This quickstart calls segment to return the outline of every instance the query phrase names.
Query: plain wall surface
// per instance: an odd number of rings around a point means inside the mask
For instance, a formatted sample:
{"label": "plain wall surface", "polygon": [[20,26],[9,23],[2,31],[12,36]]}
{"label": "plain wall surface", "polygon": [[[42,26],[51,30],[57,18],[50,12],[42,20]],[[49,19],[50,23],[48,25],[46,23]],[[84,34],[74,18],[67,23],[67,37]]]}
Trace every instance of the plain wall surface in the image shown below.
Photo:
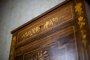
{"label": "plain wall surface", "polygon": [[11,43],[11,38],[12,36],[10,32],[16,28],[29,21],[33,18],[41,14],[51,8],[55,6],[65,0],[1,0],[3,1],[0,0],[0,60],[8,60],[9,56],[10,47]]}

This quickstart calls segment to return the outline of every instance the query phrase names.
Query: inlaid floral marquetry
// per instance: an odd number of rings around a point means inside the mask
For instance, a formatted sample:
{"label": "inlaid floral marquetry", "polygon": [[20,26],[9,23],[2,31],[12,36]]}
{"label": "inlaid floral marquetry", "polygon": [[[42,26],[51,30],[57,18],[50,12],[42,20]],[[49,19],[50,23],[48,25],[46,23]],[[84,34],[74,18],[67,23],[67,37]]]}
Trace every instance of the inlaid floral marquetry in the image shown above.
{"label": "inlaid floral marquetry", "polygon": [[82,42],[84,45],[85,47],[86,45],[87,41],[86,43],[87,40],[86,36],[87,37],[86,30],[85,26],[86,28],[86,23],[85,18],[83,14],[84,14],[82,8],[82,3],[77,3],[75,7],[75,12],[76,12],[78,17],[76,18],[78,18],[78,22],[77,22],[79,26],[80,32],[82,38]]}
{"label": "inlaid floral marquetry", "polygon": [[52,9],[37,17],[31,20],[34,20],[32,21],[31,21],[22,26],[18,28],[12,32],[13,36],[12,37],[12,41],[10,55],[10,60],[90,60],[88,57],[90,52],[88,52],[90,49],[90,44],[88,47],[87,41],[88,36],[86,27],[87,25],[85,16],[84,11],[84,7],[82,1],[83,0],[66,0],[66,1],[59,5],[58,5],[54,8],[52,8]]}
{"label": "inlaid floral marquetry", "polygon": [[[19,40],[16,42],[20,42],[24,40],[25,39],[27,39],[37,34],[37,35],[42,32],[47,30],[52,29],[58,25],[61,25],[69,21],[73,21],[74,16],[73,12],[74,12],[72,4],[68,4],[63,6],[59,8],[58,8],[54,11],[53,11],[50,13],[49,13],[45,16],[39,19],[40,21],[35,23],[33,26],[32,23],[29,27],[25,27],[25,29],[22,29],[18,34],[17,40]],[[55,13],[54,14],[54,12],[55,12]],[[48,17],[47,18],[47,16],[48,16]],[[33,23],[34,23],[34,22],[33,21]]]}

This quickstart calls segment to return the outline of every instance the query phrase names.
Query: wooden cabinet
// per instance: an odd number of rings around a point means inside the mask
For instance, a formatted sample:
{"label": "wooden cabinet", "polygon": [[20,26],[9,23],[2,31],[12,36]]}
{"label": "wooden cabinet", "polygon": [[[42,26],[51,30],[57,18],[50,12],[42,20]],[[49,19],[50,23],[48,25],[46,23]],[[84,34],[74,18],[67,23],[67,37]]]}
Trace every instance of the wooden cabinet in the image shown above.
{"label": "wooden cabinet", "polygon": [[88,40],[89,41],[88,29],[87,26],[88,26],[86,21],[86,17],[84,12],[83,1],[75,0],[71,0],[73,1],[65,1],[62,3],[53,8],[41,15],[33,19],[29,22],[25,24],[13,31],[12,32],[13,36],[12,37],[12,41],[10,55],[10,60],[89,60],[89,50],[90,48]]}

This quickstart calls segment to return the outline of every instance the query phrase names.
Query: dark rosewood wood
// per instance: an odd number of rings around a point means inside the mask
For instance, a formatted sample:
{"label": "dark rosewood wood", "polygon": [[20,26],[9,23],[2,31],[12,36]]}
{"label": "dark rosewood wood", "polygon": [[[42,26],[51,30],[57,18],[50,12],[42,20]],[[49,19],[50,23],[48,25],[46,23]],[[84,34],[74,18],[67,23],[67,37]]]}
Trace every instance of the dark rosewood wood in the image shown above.
{"label": "dark rosewood wood", "polygon": [[82,0],[71,0],[69,1],[67,0],[51,9],[47,11],[39,16],[35,18],[23,25],[16,29],[11,32],[13,34],[12,39],[11,47],[10,56],[9,60],[89,60],[90,45],[88,41],[89,41],[88,26],[86,20],[85,12],[84,8],[84,4]]}

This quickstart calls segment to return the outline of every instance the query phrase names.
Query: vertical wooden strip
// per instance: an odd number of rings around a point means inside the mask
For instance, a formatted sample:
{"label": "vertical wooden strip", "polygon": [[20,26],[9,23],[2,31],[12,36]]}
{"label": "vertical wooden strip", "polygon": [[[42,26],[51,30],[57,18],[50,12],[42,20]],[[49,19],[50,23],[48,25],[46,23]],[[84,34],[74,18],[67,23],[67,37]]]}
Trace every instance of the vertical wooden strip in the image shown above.
{"label": "vertical wooden strip", "polygon": [[[79,42],[78,45],[81,45],[81,46],[79,46],[79,49],[81,49],[79,50],[80,51],[79,56],[80,56],[80,60],[89,60],[89,54],[88,54],[88,40],[89,40],[89,35],[88,35],[88,25],[87,25],[87,19],[85,15],[87,15],[85,14],[84,1],[83,0],[74,0],[75,4],[74,8],[75,8],[75,18],[76,18],[76,21],[75,21],[76,23],[75,24],[76,24],[78,30],[77,35],[79,39],[78,40],[79,40]],[[82,57],[84,57],[82,58]],[[80,50],[81,50],[81,51]]]}
{"label": "vertical wooden strip", "polygon": [[14,59],[15,57],[15,46],[16,40],[16,36],[13,36],[12,39],[10,52],[9,60],[16,60]]}

